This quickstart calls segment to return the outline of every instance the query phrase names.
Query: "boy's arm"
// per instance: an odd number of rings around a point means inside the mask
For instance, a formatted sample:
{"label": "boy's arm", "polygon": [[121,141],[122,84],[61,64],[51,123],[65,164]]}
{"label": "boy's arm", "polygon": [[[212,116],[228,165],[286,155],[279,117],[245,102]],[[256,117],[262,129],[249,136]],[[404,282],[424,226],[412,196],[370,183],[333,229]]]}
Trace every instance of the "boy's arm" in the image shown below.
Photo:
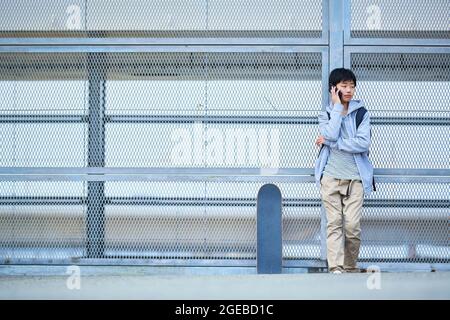
{"label": "boy's arm", "polygon": [[331,141],[337,141],[339,137],[340,128],[341,128],[343,105],[336,102],[333,107],[332,111],[330,114],[330,119],[328,119],[327,112],[324,111],[319,114],[319,128],[320,134],[326,139],[325,143],[327,144]]}
{"label": "boy's arm", "polygon": [[368,151],[371,143],[370,131],[371,129],[369,112],[366,112],[362,121],[357,130],[356,137],[350,138],[339,138],[336,142],[332,142],[329,144],[331,148],[337,148],[337,149],[351,153],[362,153]]}

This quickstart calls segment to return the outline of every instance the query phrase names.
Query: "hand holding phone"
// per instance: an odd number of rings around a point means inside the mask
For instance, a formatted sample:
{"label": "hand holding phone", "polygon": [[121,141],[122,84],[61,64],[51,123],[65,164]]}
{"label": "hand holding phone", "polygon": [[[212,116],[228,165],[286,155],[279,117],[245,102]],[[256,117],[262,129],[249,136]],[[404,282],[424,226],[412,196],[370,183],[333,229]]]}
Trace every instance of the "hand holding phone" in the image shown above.
{"label": "hand holding phone", "polygon": [[339,98],[342,103],[342,92],[340,91],[339,90],[336,86],[335,88],[335,92],[338,93]]}
{"label": "hand holding phone", "polygon": [[340,92],[338,88],[334,86],[332,86],[331,89],[331,99],[333,104],[340,103],[342,103],[342,92]]}

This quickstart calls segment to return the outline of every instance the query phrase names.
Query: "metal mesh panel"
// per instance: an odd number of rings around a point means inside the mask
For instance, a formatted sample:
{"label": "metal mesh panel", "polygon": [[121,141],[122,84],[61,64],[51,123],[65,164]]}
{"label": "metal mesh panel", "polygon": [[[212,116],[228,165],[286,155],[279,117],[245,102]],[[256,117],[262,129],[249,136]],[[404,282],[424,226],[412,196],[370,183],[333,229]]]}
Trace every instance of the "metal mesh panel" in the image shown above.
{"label": "metal mesh panel", "polygon": [[268,0],[264,1],[216,0],[201,1],[159,0],[106,1],[100,0],[63,0],[31,0],[25,1],[5,0],[0,3],[0,37],[143,37],[212,37],[216,38],[237,37],[287,37],[320,38],[322,34],[322,1],[306,0]]}
{"label": "metal mesh panel", "polygon": [[[109,81],[106,86],[106,114],[110,115],[131,114],[138,111],[137,116],[152,115],[231,115],[267,115],[290,116],[305,110],[314,110],[318,108],[301,98],[301,92],[311,92],[311,99],[320,104],[321,99],[322,57],[321,53],[264,53],[240,52],[226,53],[166,52],[164,53],[109,53],[102,60],[98,59],[98,67],[104,70]],[[179,95],[167,95],[168,90],[175,90]]]}
{"label": "metal mesh panel", "polygon": [[[351,65],[358,74],[358,80],[365,81],[382,81],[395,82],[396,86],[392,86],[394,91],[403,82],[411,81],[410,85],[420,81],[422,85],[428,86],[419,91],[418,88],[409,89],[405,87],[400,87],[401,90],[410,90],[410,93],[415,100],[423,96],[431,106],[438,104],[441,108],[445,106],[444,102],[448,100],[448,93],[442,91],[442,95],[433,95],[428,91],[431,91],[430,82],[433,86],[438,85],[448,85],[446,82],[450,81],[450,55],[447,53],[351,53]],[[399,99],[401,97],[400,93],[396,92]],[[372,89],[367,86],[366,90]],[[368,91],[369,95],[373,91]],[[437,87],[438,90],[443,87]],[[418,107],[417,103],[414,107]],[[392,109],[391,105],[389,109]]]}
{"label": "metal mesh panel", "polygon": [[[351,53],[351,66],[358,78],[357,91],[363,92],[364,100],[371,111],[373,130],[373,140],[371,156],[375,167],[384,168],[418,168],[448,169],[449,165],[450,140],[441,138],[450,136],[448,104],[450,97],[450,55],[425,53],[420,54],[406,53]],[[439,148],[429,141],[439,141]],[[402,139],[392,139],[392,137],[402,137]]]}
{"label": "metal mesh panel", "polygon": [[[371,111],[372,133],[372,143],[370,157],[375,168],[420,169],[449,169],[449,140],[442,137],[450,137],[450,125],[448,107],[449,93],[450,55],[433,53],[351,53],[351,66],[358,78],[357,90],[364,93],[364,100]],[[378,261],[448,262],[450,258],[449,249],[449,210],[450,190],[448,184],[436,183],[378,183],[377,191],[365,201],[362,224],[362,237],[361,260]]]}
{"label": "metal mesh panel", "polygon": [[[114,182],[106,183],[106,194],[109,200],[106,210],[106,247],[105,254],[110,257],[121,258],[139,257],[144,258],[157,258],[250,259],[256,259],[256,195],[262,183],[225,182],[216,183],[206,182]],[[284,196],[283,202],[284,256],[288,258],[319,258],[320,246],[320,206],[316,189],[310,184],[288,184],[280,183],[279,186]]]}
{"label": "metal mesh panel", "polygon": [[[230,124],[208,124],[206,130],[204,125],[200,123],[194,124],[183,123],[179,124],[165,123],[149,125],[137,124],[112,124],[107,126],[106,152],[107,156],[107,166],[116,167],[130,166],[137,167],[212,167],[235,168],[243,167],[254,168],[268,167],[275,168],[287,168],[312,167],[318,151],[310,144],[317,130],[317,125],[313,125],[313,121],[309,119],[309,124],[287,124],[283,123],[275,124],[238,123]],[[134,136],[156,137],[154,139],[136,140]]]}
{"label": "metal mesh panel", "polygon": [[306,120],[306,123],[294,124],[290,123],[268,124],[254,124],[250,123],[236,124],[208,124],[206,135],[205,160],[206,165],[212,167],[245,167],[262,168],[266,167],[275,168],[297,168],[312,167],[316,157],[315,148],[310,143],[317,131],[317,126],[312,124],[314,122]]}
{"label": "metal mesh panel", "polygon": [[[295,155],[303,149],[312,150],[313,146],[300,137],[306,135],[313,136],[316,114],[315,107],[298,98],[298,91],[313,91],[318,105],[321,100],[321,53],[177,53],[147,54],[109,54],[107,73],[112,80],[106,86],[106,114],[111,116],[106,128],[106,166],[161,167],[248,167],[259,168],[263,165],[261,155],[248,153],[238,160],[235,156],[241,156],[239,143],[245,135],[249,141],[241,147],[246,150],[256,138],[258,150],[270,136],[276,133],[285,152],[280,155],[281,167],[311,166],[316,154],[303,158]],[[254,259],[256,251],[256,194],[263,183],[142,183],[135,186],[136,183],[107,183],[107,190],[138,190],[141,194],[154,193],[155,204],[148,200],[133,200],[136,205],[124,204],[106,207],[106,254],[113,257],[182,258],[225,258]],[[298,207],[298,195],[285,199],[290,205],[284,221],[286,232],[285,251],[287,256],[317,258],[320,247],[317,238],[320,219]],[[165,94],[166,89],[174,89],[178,94],[174,96]],[[297,230],[304,230],[298,234],[304,242],[299,248]],[[285,120],[289,116],[296,116],[302,120]],[[136,94],[138,88],[149,93]],[[226,158],[230,153],[235,155],[228,162]],[[319,210],[316,193],[315,212]],[[137,75],[131,72],[134,68],[140,70]],[[307,185],[306,190],[314,190],[312,185]],[[248,90],[238,92],[243,86]],[[225,145],[231,137],[231,145]],[[161,198],[158,189],[165,195]]]}
{"label": "metal mesh panel", "polygon": [[[371,152],[370,157],[374,166],[380,168],[419,169],[423,168],[434,169],[448,169],[449,165],[449,157],[450,143],[448,139],[442,139],[442,137],[450,137],[450,126],[443,124],[442,118],[431,122],[429,119],[434,117],[420,116],[414,117],[417,114],[404,112],[399,113],[389,112],[373,112],[371,116],[375,117],[380,114],[379,119],[374,118],[373,125],[372,134],[374,138],[371,147]],[[391,122],[381,120],[384,118],[394,117],[398,118]],[[440,116],[446,116],[444,121],[448,121],[450,113],[440,114]],[[404,137],[399,140],[393,140],[392,137]],[[438,144],[430,143],[432,141],[440,141]],[[396,120],[406,118],[406,121]],[[408,121],[408,117],[414,118]]]}
{"label": "metal mesh panel", "polygon": [[310,183],[276,183],[282,193],[283,237],[283,259],[310,259],[319,260],[321,255],[321,236],[320,232],[321,228],[320,199],[319,193],[315,185]]}
{"label": "metal mesh panel", "polygon": [[[56,54],[0,53],[0,60],[0,166],[11,167],[86,167],[87,153],[87,126],[86,121],[87,103],[87,82],[85,57],[80,54]],[[56,95],[55,92],[61,92],[63,95]]]}
{"label": "metal mesh panel", "polygon": [[428,262],[433,263],[448,262],[450,258],[450,227],[449,223],[450,189],[450,184],[416,183],[401,184],[397,183],[379,183],[377,192],[365,200],[362,221],[362,244],[360,256],[360,260],[400,262]]}
{"label": "metal mesh panel", "polygon": [[[9,91],[8,95],[12,98],[11,94],[21,97],[28,98],[26,102],[30,103],[30,100],[38,100],[38,102],[51,103],[48,107],[55,107],[57,111],[59,108],[68,109],[78,109],[79,111],[86,110],[83,99],[88,78],[87,59],[87,55],[83,53],[40,53],[36,52],[24,53],[13,52],[15,53],[2,52],[0,61],[1,79],[4,81],[20,81],[15,84],[14,91]],[[39,90],[29,90],[32,88],[24,88],[20,91],[20,87],[26,85],[33,86],[37,89],[63,89],[68,94],[64,106],[58,105],[60,98]],[[36,106],[31,107],[24,104],[18,104],[17,109],[36,109]],[[30,94],[35,94],[36,96],[29,97]],[[7,89],[12,90],[13,89],[7,86]],[[5,83],[5,85],[10,85],[10,83]],[[70,101],[72,97],[75,101]],[[70,104],[70,108],[65,105]],[[65,80],[74,80],[72,81],[63,81]]]}
{"label": "metal mesh panel", "polygon": [[51,263],[52,259],[64,259],[79,258],[85,256],[85,224],[86,208],[84,200],[86,196],[86,184],[82,182],[37,182],[27,181],[22,182],[2,181],[0,185],[0,256],[3,262],[7,262],[13,259],[25,259],[29,261],[41,262],[46,261]]}
{"label": "metal mesh panel", "polygon": [[407,2],[399,0],[379,0],[375,1],[369,0],[351,0],[351,37],[358,38],[402,38],[425,39],[450,39],[449,22],[450,3],[446,0],[412,0]]}
{"label": "metal mesh panel", "polygon": [[[9,0],[3,0],[0,5],[0,12],[1,17],[0,28],[2,36],[15,35],[14,32],[28,32],[45,31],[49,34],[55,35],[62,31],[69,30],[73,28],[81,29],[82,23],[84,23],[85,13],[85,0],[41,0],[35,1],[27,0],[23,1]],[[33,36],[38,35],[32,33]]]}
{"label": "metal mesh panel", "polygon": [[[313,136],[315,131],[316,113],[308,110],[316,110],[321,100],[321,53],[146,53],[142,54],[110,54],[102,64],[107,76],[105,109],[107,117],[106,134],[106,165],[113,167],[129,166],[140,167],[201,167],[205,166],[226,167],[261,167],[261,154],[248,154],[237,160],[238,151],[255,141],[260,147],[268,141],[283,147],[276,166],[287,167],[312,166],[316,154],[308,152],[309,157],[297,157],[298,153],[314,148],[301,136]],[[300,97],[301,92],[312,92],[311,98],[316,104],[308,102]],[[167,90],[175,90],[178,95],[166,95]],[[247,137],[248,141],[241,144],[241,136]],[[149,139],[136,139],[136,136],[145,136]],[[263,156],[271,156],[269,149]],[[221,154],[214,154],[220,149]]]}
{"label": "metal mesh panel", "polygon": [[[105,203],[104,235],[97,228],[91,238],[104,241],[102,258],[129,259],[141,258],[162,259],[256,259],[256,194],[263,183],[224,183],[167,181],[163,182],[105,182],[105,200],[96,199]],[[2,261],[32,261],[37,262],[66,259],[70,260],[88,257],[88,242],[86,214],[87,184],[78,182],[1,182],[0,187],[0,223],[1,231],[0,244]],[[297,259],[301,258],[318,259],[320,250],[320,205],[315,187],[311,184],[290,184],[280,183],[279,186],[283,193],[283,213],[284,257]]]}
{"label": "metal mesh panel", "polygon": [[[203,259],[254,259],[256,252],[256,200],[255,195],[263,183],[168,182],[107,182],[105,188],[106,195],[104,249],[104,258]],[[382,183],[378,185],[381,191],[366,199],[362,223],[362,244],[360,260],[402,262],[446,262],[449,258],[449,236],[448,213],[450,189],[448,185],[420,184],[408,184]],[[4,182],[2,186],[2,214],[0,219],[3,230],[1,239],[2,259],[66,259],[86,257],[85,205],[86,188],[82,183]],[[288,259],[320,259],[320,203],[317,190],[313,184],[291,183],[277,183],[283,193],[283,258]]]}
{"label": "metal mesh panel", "polygon": [[[4,128],[10,128],[2,137],[5,142],[2,151],[3,166],[18,167],[49,166],[140,167],[260,167],[264,164],[261,156],[246,155],[241,162],[235,159],[230,162],[207,160],[217,150],[207,146],[226,136],[234,137],[232,149],[239,148],[240,134],[248,135],[249,143],[256,137],[259,148],[265,145],[270,135],[276,135],[286,152],[281,154],[281,165],[285,167],[311,166],[316,154],[300,159],[295,153],[298,149],[312,150],[313,146],[300,138],[305,135],[314,136],[317,108],[298,98],[298,91],[312,91],[316,105],[320,105],[321,98],[322,57],[320,53],[179,53],[44,53],[2,54],[2,119]],[[14,203],[5,202],[1,225],[7,229],[2,246],[6,260],[37,261],[44,259],[97,258],[167,258],[254,259],[256,251],[256,194],[263,183],[159,182],[113,182],[89,181],[84,183],[85,191],[75,199],[61,198],[52,194],[29,198],[21,196],[20,184],[15,183]],[[285,234],[285,255],[291,258],[305,257],[314,259],[318,257],[319,202],[313,184],[290,184],[286,195]],[[172,137],[174,133],[192,134],[192,151],[200,151],[200,162],[195,156],[182,163],[176,149],[177,140]],[[308,195],[306,207],[296,193],[305,189]],[[244,85],[248,92],[234,96],[230,94]],[[74,249],[64,237],[66,229],[76,245]],[[224,97],[224,88],[232,98],[231,102]],[[82,150],[69,151],[78,144]],[[23,161],[17,150],[23,150]],[[47,152],[58,152],[59,158]],[[73,131],[82,126],[83,132]],[[171,90],[177,95],[166,95]],[[36,131],[21,129],[31,127]]]}

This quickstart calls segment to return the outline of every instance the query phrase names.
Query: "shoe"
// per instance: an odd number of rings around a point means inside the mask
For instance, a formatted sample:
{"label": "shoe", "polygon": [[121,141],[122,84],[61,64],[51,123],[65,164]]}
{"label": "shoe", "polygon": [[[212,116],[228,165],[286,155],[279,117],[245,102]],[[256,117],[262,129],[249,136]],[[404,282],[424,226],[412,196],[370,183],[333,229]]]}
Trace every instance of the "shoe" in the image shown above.
{"label": "shoe", "polygon": [[344,270],[340,267],[336,267],[332,269],[331,268],[330,273],[338,274],[340,274],[344,273]]}

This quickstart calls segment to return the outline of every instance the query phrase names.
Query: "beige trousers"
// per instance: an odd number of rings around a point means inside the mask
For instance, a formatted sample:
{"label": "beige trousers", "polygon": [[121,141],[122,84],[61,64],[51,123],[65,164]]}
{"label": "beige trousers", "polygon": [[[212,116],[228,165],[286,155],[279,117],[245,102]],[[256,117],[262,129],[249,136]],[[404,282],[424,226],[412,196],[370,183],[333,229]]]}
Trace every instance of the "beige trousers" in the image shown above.
{"label": "beige trousers", "polygon": [[361,180],[349,180],[337,179],[323,175],[321,182],[321,195],[327,218],[327,257],[329,270],[332,271],[337,268],[340,268],[350,272],[358,270],[356,263],[358,258],[361,238],[360,239],[361,232],[360,223],[363,201],[363,188]]}

